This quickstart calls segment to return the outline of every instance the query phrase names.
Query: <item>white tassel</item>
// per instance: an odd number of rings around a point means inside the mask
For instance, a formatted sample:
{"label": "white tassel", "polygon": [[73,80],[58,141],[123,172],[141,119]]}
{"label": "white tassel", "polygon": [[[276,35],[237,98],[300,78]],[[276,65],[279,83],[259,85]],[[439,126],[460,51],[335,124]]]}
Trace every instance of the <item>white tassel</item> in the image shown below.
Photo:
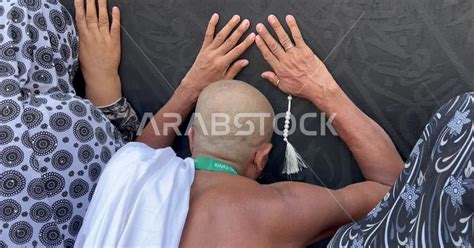
{"label": "white tassel", "polygon": [[307,168],[307,166],[301,156],[295,149],[291,143],[287,141],[287,145],[285,155],[285,167],[283,171],[284,174],[288,174],[288,175],[297,173],[303,169],[301,168]]}
{"label": "white tassel", "polygon": [[290,94],[288,97],[288,111],[286,112],[285,119],[284,132],[283,134],[284,140],[287,144],[285,154],[285,159],[284,168],[282,172],[283,173],[288,175],[297,173],[303,168],[307,168],[306,164],[299,153],[295,149],[293,145],[288,141],[288,137],[290,124],[291,114],[291,107],[292,97]]}

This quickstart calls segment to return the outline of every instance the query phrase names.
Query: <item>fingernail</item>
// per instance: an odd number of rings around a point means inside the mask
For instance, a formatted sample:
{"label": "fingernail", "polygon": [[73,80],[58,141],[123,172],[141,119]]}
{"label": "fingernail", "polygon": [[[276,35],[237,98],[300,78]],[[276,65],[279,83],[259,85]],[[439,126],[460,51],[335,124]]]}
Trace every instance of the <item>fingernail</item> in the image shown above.
{"label": "fingernail", "polygon": [[256,34],[252,33],[248,35],[247,39],[254,41],[255,41],[255,35]]}
{"label": "fingernail", "polygon": [[276,17],[273,15],[269,15],[268,20],[271,24],[274,24],[276,21]]}
{"label": "fingernail", "polygon": [[242,60],[242,65],[245,66],[246,66],[250,63],[249,62],[248,60],[244,60],[243,62]]}
{"label": "fingernail", "polygon": [[232,21],[235,22],[239,21],[240,17],[239,15],[235,15],[232,17]]}
{"label": "fingernail", "polygon": [[261,39],[259,35],[256,35],[255,40],[255,41],[258,45],[261,41]]}
{"label": "fingernail", "polygon": [[258,23],[256,27],[257,31],[259,32],[263,31],[263,24],[259,23]]}
{"label": "fingernail", "polygon": [[250,20],[246,19],[242,22],[242,26],[247,27],[249,25],[249,21]]}
{"label": "fingernail", "polygon": [[291,15],[287,15],[287,17],[286,17],[288,21],[292,21],[291,22],[295,21],[295,18]]}
{"label": "fingernail", "polygon": [[211,18],[213,18],[213,19],[218,17],[218,14],[216,13],[214,13]]}

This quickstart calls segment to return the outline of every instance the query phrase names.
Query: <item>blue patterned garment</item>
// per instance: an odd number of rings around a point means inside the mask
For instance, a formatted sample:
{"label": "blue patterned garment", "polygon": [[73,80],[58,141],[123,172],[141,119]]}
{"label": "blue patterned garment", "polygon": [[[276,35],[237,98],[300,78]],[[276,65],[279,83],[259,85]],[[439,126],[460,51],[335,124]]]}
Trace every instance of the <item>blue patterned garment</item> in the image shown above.
{"label": "blue patterned garment", "polygon": [[474,116],[474,93],[469,93],[453,99],[439,109],[426,126],[421,137],[415,146],[400,176],[390,191],[378,205],[364,218],[354,223],[346,225],[339,229],[331,241],[328,247],[471,247],[474,243],[474,181],[473,148],[474,126],[472,120]]}
{"label": "blue patterned garment", "polygon": [[0,248],[9,247],[72,247],[100,175],[109,159],[123,143],[120,134],[102,112],[96,108],[88,101],[76,96],[71,82],[78,65],[78,40],[72,18],[65,8],[56,0],[0,0]]}

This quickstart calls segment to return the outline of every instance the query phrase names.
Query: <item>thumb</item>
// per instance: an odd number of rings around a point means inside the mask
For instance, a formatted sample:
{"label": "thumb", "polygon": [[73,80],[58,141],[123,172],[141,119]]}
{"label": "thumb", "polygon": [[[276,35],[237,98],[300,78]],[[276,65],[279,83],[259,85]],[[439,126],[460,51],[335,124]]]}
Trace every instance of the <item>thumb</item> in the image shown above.
{"label": "thumb", "polygon": [[112,10],[112,22],[110,32],[112,37],[118,39],[120,39],[120,35],[121,27],[120,21],[121,17],[119,8],[115,6]]}
{"label": "thumb", "polygon": [[270,71],[266,71],[261,74],[261,77],[267,80],[275,86],[278,87],[277,85],[278,81],[278,78],[275,73]]}

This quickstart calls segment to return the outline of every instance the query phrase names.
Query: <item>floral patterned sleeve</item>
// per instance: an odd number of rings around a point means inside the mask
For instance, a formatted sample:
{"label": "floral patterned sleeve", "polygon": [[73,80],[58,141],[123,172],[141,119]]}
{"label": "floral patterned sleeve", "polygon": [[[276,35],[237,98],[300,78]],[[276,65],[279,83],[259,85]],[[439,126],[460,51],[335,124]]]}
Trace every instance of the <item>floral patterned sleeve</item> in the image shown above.
{"label": "floral patterned sleeve", "polygon": [[112,123],[118,129],[122,135],[125,142],[130,142],[135,140],[138,129],[140,124],[136,113],[126,98],[123,97],[111,105],[103,107],[98,107]]}

